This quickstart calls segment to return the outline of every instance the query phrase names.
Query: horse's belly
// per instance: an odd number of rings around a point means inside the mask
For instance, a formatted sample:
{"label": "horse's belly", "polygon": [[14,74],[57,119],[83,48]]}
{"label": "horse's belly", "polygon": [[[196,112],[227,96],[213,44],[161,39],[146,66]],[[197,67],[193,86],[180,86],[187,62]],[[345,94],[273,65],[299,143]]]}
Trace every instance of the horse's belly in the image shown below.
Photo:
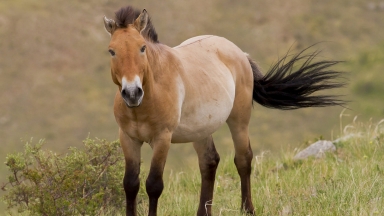
{"label": "horse's belly", "polygon": [[195,104],[190,107],[186,107],[183,109],[178,127],[175,130],[172,137],[172,143],[181,143],[197,141],[201,140],[209,136],[216,131],[219,127],[225,123],[232,110],[234,98],[234,87],[233,90],[233,94],[227,95],[220,98],[213,98],[208,102],[204,103],[200,106],[196,106]]}
{"label": "horse's belly", "polygon": [[179,82],[181,87],[180,102],[181,100],[180,108],[181,110],[179,123],[173,133],[172,140],[173,143],[180,143],[198,141],[208,137],[218,129],[222,125],[226,122],[232,110],[235,97],[235,83],[234,76],[230,69],[218,56],[216,49],[202,49],[199,47],[195,49],[193,45],[195,41],[212,37],[210,36],[197,37],[182,43],[178,52],[183,60],[183,66],[185,70],[180,72],[180,78]]}

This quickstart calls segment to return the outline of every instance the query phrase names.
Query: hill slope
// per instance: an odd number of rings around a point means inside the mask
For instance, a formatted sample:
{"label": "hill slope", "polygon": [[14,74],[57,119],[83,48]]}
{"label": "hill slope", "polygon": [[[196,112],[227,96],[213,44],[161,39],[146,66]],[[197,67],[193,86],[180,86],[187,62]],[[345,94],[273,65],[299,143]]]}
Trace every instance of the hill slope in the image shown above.
{"label": "hill slope", "polygon": [[[113,95],[116,89],[110,78],[107,48],[109,39],[103,28],[102,19],[104,15],[113,17],[113,12],[128,2],[120,0],[106,1],[49,1],[3,0],[0,4],[0,119],[0,158],[4,158],[7,152],[22,149],[23,143],[19,139],[28,140],[32,137],[46,139],[46,148],[63,152],[70,146],[79,146],[80,141],[89,135],[112,140],[117,139],[117,128],[112,112]],[[349,71],[350,86],[338,93],[346,94],[350,101],[348,114],[364,119],[381,119],[384,115],[383,85],[384,81],[384,29],[382,25],[384,14],[380,1],[367,2],[362,0],[318,1],[295,0],[291,1],[240,1],[224,0],[204,1],[200,0],[187,2],[166,0],[160,4],[150,0],[132,0],[130,4],[147,9],[159,34],[160,41],[173,47],[190,37],[202,34],[214,34],[226,37],[252,56],[260,65],[265,73],[269,66],[290,49],[295,52],[315,43],[322,42],[316,48],[324,50],[322,58],[336,60],[347,60],[336,69]],[[282,111],[266,109],[256,105],[253,113],[250,130],[252,147],[257,152],[268,150],[276,151],[283,145],[296,146],[305,141],[321,135],[328,139],[339,134],[338,117],[342,108],[307,109],[294,111]],[[180,164],[186,158],[194,159],[193,148],[189,145],[177,145],[171,148],[170,164]],[[219,153],[229,153],[232,148],[231,139],[227,130],[224,126],[215,136]],[[151,154],[150,147],[144,146],[144,157],[148,158]],[[0,173],[5,172],[5,166],[0,164]],[[181,157],[179,152],[183,153],[189,157]]]}

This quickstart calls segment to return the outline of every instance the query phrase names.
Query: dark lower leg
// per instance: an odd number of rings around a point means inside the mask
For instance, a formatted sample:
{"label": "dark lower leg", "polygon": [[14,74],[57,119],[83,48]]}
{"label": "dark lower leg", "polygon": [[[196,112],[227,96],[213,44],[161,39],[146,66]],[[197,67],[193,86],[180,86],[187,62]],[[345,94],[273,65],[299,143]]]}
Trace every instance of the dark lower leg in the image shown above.
{"label": "dark lower leg", "polygon": [[251,170],[251,163],[253,156],[252,149],[251,151],[250,145],[248,150],[245,154],[239,155],[236,154],[234,161],[241,179],[241,184],[242,204],[242,208],[245,212],[253,214],[254,212],[254,208],[252,203],[251,194],[250,178]]}
{"label": "dark lower leg", "polygon": [[123,182],[126,196],[126,215],[129,216],[135,216],[136,214],[136,199],[139,189],[140,185],[139,176],[139,165],[135,165],[127,163]]}
{"label": "dark lower leg", "polygon": [[166,139],[160,139],[153,143],[153,149],[154,151],[151,163],[151,165],[148,177],[146,181],[146,190],[149,197],[149,216],[156,216],[157,214],[158,199],[162,193],[164,187],[163,180],[163,174],[164,168],[166,161],[166,159],[170,145],[170,136]]}
{"label": "dark lower leg", "polygon": [[124,179],[123,180],[123,184],[126,196],[126,216],[136,216],[136,197],[138,193],[140,186],[139,174],[140,172],[140,159],[142,142],[138,142],[131,139],[128,135],[121,130],[119,132],[121,146],[124,153],[125,161],[126,162]]}
{"label": "dark lower leg", "polygon": [[198,154],[199,158],[199,165],[201,176],[202,186],[201,184],[200,201],[199,206],[197,214],[199,216],[211,215],[211,208],[213,197],[214,185],[217,166],[218,166],[220,159],[219,155],[216,150],[211,136],[208,139],[201,142],[194,143],[195,150]]}
{"label": "dark lower leg", "polygon": [[217,165],[218,167],[219,157],[217,157],[217,159],[211,162],[213,163],[210,164],[205,166],[205,168],[200,168],[201,172],[201,180],[202,182],[200,196],[200,201],[198,210],[197,215],[200,216],[211,215],[211,207],[213,199],[214,186],[216,171]]}
{"label": "dark lower leg", "polygon": [[146,190],[149,197],[149,215],[151,216],[155,216],[157,213],[157,208],[158,200],[163,190],[164,186],[162,176],[162,169],[161,171],[157,170],[151,169],[150,173],[146,181]]}

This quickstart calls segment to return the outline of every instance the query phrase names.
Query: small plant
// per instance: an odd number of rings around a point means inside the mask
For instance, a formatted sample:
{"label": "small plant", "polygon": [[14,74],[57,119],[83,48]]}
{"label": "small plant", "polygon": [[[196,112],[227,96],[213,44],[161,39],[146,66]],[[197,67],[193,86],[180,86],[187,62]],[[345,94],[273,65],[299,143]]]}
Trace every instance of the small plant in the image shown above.
{"label": "small plant", "polygon": [[9,154],[6,159],[6,163],[11,173],[8,178],[8,182],[1,187],[8,192],[4,197],[4,199],[10,211],[17,210],[18,213],[23,213],[29,215],[113,215],[121,213],[124,205],[124,192],[122,188],[122,181],[124,170],[124,160],[118,142],[108,142],[104,140],[95,140],[87,139],[84,141],[85,149],[80,150],[72,147],[66,155],[60,156],[53,152],[42,150],[43,140],[39,141],[38,144],[32,145],[31,142],[26,142],[24,153]]}

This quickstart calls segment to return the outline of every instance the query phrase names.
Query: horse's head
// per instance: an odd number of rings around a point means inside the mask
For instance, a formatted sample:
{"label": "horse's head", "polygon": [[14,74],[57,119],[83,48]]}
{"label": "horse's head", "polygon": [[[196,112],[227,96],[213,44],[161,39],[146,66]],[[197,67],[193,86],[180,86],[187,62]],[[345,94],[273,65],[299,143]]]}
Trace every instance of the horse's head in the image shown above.
{"label": "horse's head", "polygon": [[111,73],[113,82],[118,85],[121,95],[128,107],[136,107],[140,105],[144,96],[143,85],[144,74],[148,68],[148,61],[146,53],[146,41],[142,34],[146,27],[149,19],[148,15],[145,9],[144,9],[137,18],[130,23],[118,21],[116,23],[114,20],[104,17],[104,24],[107,31],[111,36],[111,40],[108,49],[111,56]]}

